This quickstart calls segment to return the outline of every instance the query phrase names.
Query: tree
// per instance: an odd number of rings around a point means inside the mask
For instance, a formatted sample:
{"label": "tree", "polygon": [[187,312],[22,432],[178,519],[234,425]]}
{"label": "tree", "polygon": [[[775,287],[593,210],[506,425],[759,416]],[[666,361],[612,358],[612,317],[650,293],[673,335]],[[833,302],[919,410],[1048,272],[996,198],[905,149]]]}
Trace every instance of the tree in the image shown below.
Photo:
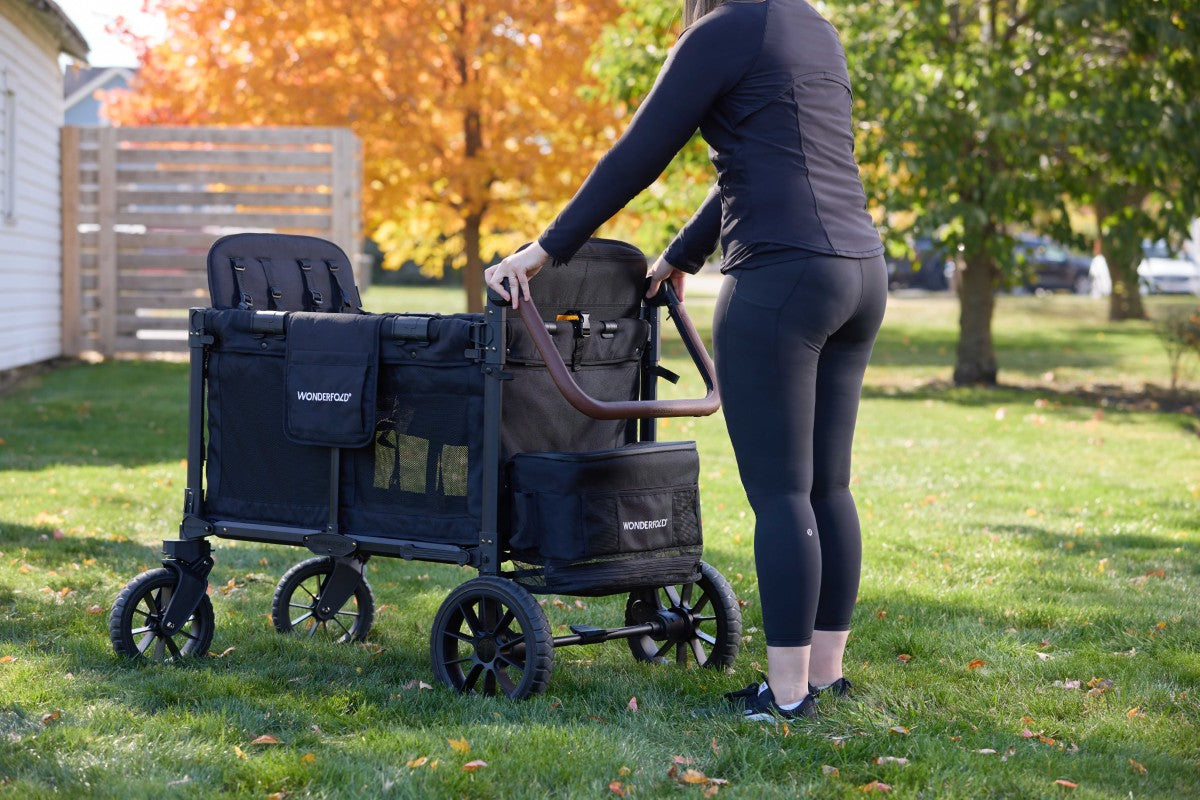
{"label": "tree", "polygon": [[146,0],[150,8],[166,17],[169,32],[161,43],[143,46],[134,91],[110,97],[108,115],[123,124],[349,125],[364,142],[364,212],[366,225],[385,253],[385,267],[414,260],[428,273],[439,274],[445,264],[464,269],[469,309],[481,309],[483,262],[511,250],[543,228],[560,202],[569,197],[615,132],[611,111],[584,89],[595,82],[584,68],[600,29],[618,13],[617,0],[524,0],[460,0],[443,3],[410,0]]}
{"label": "tree", "polygon": [[1113,282],[1109,319],[1115,320],[1145,318],[1136,272],[1144,240],[1185,238],[1188,225],[1200,212],[1200,75],[1200,3],[1195,0],[1140,1],[1080,0],[1060,6],[1047,21],[1047,33],[1065,57],[1059,59],[1053,94],[1047,98],[1048,109],[1062,117],[1068,133],[1063,155],[1055,160],[1061,180],[1073,198],[1094,208],[1100,240]]}
{"label": "tree", "polygon": [[874,0],[840,5],[832,17],[842,30],[856,96],[856,118],[860,126],[858,153],[869,197],[888,213],[890,234],[926,235],[961,258],[959,339],[953,378],[956,384],[995,384],[998,370],[992,338],[995,291],[1022,276],[1011,238],[1018,228],[1035,225],[1065,234],[1069,223],[1059,185],[1045,168],[1059,136],[1058,119],[1042,119],[1037,65],[1053,55],[1037,28],[1041,16],[1055,12],[1029,0],[993,0],[913,2],[909,0]]}

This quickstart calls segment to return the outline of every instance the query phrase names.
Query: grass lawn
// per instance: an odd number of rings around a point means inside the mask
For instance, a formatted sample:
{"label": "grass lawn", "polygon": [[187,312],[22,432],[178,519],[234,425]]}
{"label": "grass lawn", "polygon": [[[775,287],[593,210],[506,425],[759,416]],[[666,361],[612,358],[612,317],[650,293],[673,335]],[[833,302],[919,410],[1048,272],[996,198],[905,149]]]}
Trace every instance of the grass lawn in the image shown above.
{"label": "grass lawn", "polygon": [[[622,642],[559,649],[548,692],[525,702],[458,696],[432,682],[427,635],[438,605],[472,570],[378,558],[369,567],[379,613],[366,645],[340,645],[278,636],[267,619],[275,582],[308,551],[217,540],[211,592],[217,619],[211,658],[168,667],[119,663],[107,642],[107,614],[119,589],[139,571],[157,565],[160,542],[178,529],[184,479],[186,366],[164,363],[77,365],[33,377],[0,398],[0,797],[485,797],[859,797],[886,784],[893,798],[1195,798],[1200,772],[1200,426],[1194,415],[1163,412],[1142,401],[1144,383],[1164,384],[1167,363],[1147,324],[1105,325],[1103,306],[1081,297],[1003,297],[998,304],[996,336],[1005,388],[949,389],[957,308],[949,297],[894,297],[868,378],[856,447],[854,487],[864,525],[864,572],[846,670],[859,689],[853,699],[824,703],[820,720],[777,727],[742,721],[722,705],[720,693],[746,685],[766,659],[752,561],[753,528],[720,417],[667,421],[659,436],[699,441],[707,556],[745,601],[743,651],[732,674],[635,663]],[[620,625],[625,597],[546,602],[551,624]],[[456,292],[380,288],[366,298],[374,310],[458,310]],[[711,285],[689,288],[691,314],[706,328],[711,317]],[[671,368],[686,373],[680,347],[670,346]],[[677,391],[699,391],[693,378]]]}

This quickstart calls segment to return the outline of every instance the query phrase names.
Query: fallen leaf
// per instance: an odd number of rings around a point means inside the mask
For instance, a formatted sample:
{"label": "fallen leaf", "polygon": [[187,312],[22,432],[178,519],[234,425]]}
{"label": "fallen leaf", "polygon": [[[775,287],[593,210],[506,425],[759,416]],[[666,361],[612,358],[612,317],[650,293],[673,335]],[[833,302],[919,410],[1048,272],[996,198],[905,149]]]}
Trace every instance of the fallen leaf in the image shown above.
{"label": "fallen leaf", "polygon": [[906,727],[898,725],[889,728],[890,732],[902,735],[908,735],[909,731]]}
{"label": "fallen leaf", "polygon": [[428,762],[428,756],[421,756],[414,759],[407,760],[406,765],[410,768],[418,768],[424,765]]}
{"label": "fallen leaf", "polygon": [[780,726],[782,733],[784,737],[790,736],[790,729],[786,722],[782,722]]}
{"label": "fallen leaf", "polygon": [[1129,762],[1133,770],[1138,774],[1145,776],[1148,772],[1147,768],[1142,764],[1138,762],[1131,758]]}
{"label": "fallen leaf", "polygon": [[220,653],[211,653],[208,655],[212,658],[222,658],[228,655],[236,649],[234,646],[230,646]]}
{"label": "fallen leaf", "polygon": [[267,734],[268,735],[260,735],[249,743],[252,745],[274,745],[281,744],[281,741],[275,736]]}
{"label": "fallen leaf", "polygon": [[1078,784],[1068,780],[1064,779],[1058,779],[1053,782],[1056,784],[1067,788],[1072,789],[1078,788]]}
{"label": "fallen leaf", "polygon": [[618,774],[622,777],[626,777],[630,775],[632,771],[629,767],[623,766],[618,769]]}
{"label": "fallen leaf", "polygon": [[912,660],[912,656],[906,653],[902,653],[897,656],[897,660],[903,663],[907,663]]}
{"label": "fallen leaf", "polygon": [[608,784],[609,791],[621,797],[626,797],[626,792],[622,787],[622,781],[613,780]]}
{"label": "fallen leaf", "polygon": [[874,780],[869,783],[859,787],[859,790],[863,792],[890,792],[892,788],[890,785],[881,782],[877,780]]}
{"label": "fallen leaf", "polygon": [[1052,682],[1054,686],[1062,688],[1066,690],[1073,690],[1081,688],[1081,680],[1056,681]]}
{"label": "fallen leaf", "polygon": [[1144,717],[1142,716],[1146,716],[1140,707],[1135,706],[1127,711],[1126,714],[1127,718]]}
{"label": "fallen leaf", "polygon": [[1037,652],[1036,655],[1040,660],[1048,660],[1052,658],[1052,654],[1041,652]]}
{"label": "fallen leaf", "polygon": [[11,663],[16,661],[16,657],[11,655],[7,655],[0,658],[0,663]]}
{"label": "fallen leaf", "polygon": [[982,659],[977,658],[972,660],[966,665],[968,670],[973,670],[986,665],[987,662]]}
{"label": "fallen leaf", "polygon": [[87,609],[87,613],[90,614],[95,615],[103,613],[103,608],[99,605],[92,605]]}
{"label": "fallen leaf", "polygon": [[718,793],[719,789],[718,785],[713,784],[709,786],[702,793],[704,797],[713,797]]}
{"label": "fallen leaf", "polygon": [[462,766],[463,771],[473,772],[477,770],[488,766],[487,762],[480,760],[474,760],[467,763]]}
{"label": "fallen leaf", "polygon": [[845,737],[836,737],[832,740],[832,744],[834,748],[844,748],[846,741]]}
{"label": "fallen leaf", "polygon": [[719,755],[721,750],[720,746],[719,746],[715,737],[711,741],[710,745],[711,749],[714,754]]}
{"label": "fallen leaf", "polygon": [[679,778],[680,782],[693,785],[698,784],[704,784],[708,783],[708,778],[700,771],[693,769],[687,769]]}
{"label": "fallen leaf", "polygon": [[874,759],[874,763],[878,765],[897,764],[895,765],[905,766],[909,764],[908,758],[904,757],[880,756]]}
{"label": "fallen leaf", "polygon": [[993,755],[997,753],[996,749],[988,748],[983,748],[981,749],[973,750],[974,753],[989,755]]}
{"label": "fallen leaf", "polygon": [[1054,738],[1040,734],[1037,735],[1038,740],[1047,745],[1052,745],[1056,744],[1056,740]]}
{"label": "fallen leaf", "polygon": [[287,797],[286,791],[283,790],[267,795],[267,800],[283,800]]}
{"label": "fallen leaf", "polygon": [[838,768],[830,765],[822,765],[821,769],[823,774],[831,776],[835,778],[839,777],[840,773]]}
{"label": "fallen leaf", "polygon": [[308,752],[299,759],[302,764],[311,765],[315,763],[316,757],[314,753]]}
{"label": "fallen leaf", "polygon": [[676,764],[686,766],[694,763],[694,759],[689,757],[685,757],[674,755],[671,760]]}
{"label": "fallen leaf", "polygon": [[465,737],[458,739],[447,739],[448,743],[455,752],[466,753],[470,751],[470,746]]}
{"label": "fallen leaf", "polygon": [[235,754],[238,758],[243,760],[247,759],[246,753],[238,746],[234,744],[233,749]]}
{"label": "fallen leaf", "polygon": [[627,708],[629,711],[636,712],[638,711],[638,704],[636,696],[632,696],[627,704]]}
{"label": "fallen leaf", "polygon": [[1032,738],[1038,735],[1034,733],[1027,728],[1024,728],[1021,734],[1023,738]]}
{"label": "fallen leaf", "polygon": [[41,718],[41,725],[48,725],[60,719],[61,715],[60,711],[57,710],[46,714]]}

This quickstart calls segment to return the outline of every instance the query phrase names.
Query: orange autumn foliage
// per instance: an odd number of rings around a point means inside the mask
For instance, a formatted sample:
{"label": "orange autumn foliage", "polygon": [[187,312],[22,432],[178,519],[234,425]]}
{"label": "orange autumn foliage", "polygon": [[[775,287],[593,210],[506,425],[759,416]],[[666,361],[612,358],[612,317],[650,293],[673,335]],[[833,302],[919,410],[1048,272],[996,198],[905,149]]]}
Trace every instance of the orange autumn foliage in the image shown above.
{"label": "orange autumn foliage", "polygon": [[618,0],[458,0],[454,2],[399,0],[146,0],[147,9],[166,18],[168,32],[162,43],[141,43],[140,69],[131,91],[108,93],[106,113],[116,124],[349,126],[362,139],[364,151],[364,224],[385,252],[386,267],[414,260],[429,274],[440,274],[445,264],[466,269],[469,305],[477,310],[481,300],[483,262],[538,234],[621,128],[612,107],[598,102],[586,62],[603,26],[618,16]]}

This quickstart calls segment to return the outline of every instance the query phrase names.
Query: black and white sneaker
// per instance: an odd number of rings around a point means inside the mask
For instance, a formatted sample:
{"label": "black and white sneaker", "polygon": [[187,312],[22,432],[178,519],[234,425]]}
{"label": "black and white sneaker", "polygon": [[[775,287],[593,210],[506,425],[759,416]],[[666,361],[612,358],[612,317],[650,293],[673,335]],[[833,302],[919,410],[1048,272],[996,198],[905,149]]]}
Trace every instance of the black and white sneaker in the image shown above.
{"label": "black and white sneaker", "polygon": [[824,693],[830,694],[836,697],[849,697],[854,686],[846,678],[842,677],[830,684],[819,688],[809,684],[809,692],[816,697]]}
{"label": "black and white sneaker", "polygon": [[744,719],[754,721],[785,721],[803,718],[814,718],[818,716],[816,696],[810,692],[799,703],[787,708],[780,706],[776,701],[771,689],[764,683],[759,688],[757,694],[747,700],[744,712]]}

